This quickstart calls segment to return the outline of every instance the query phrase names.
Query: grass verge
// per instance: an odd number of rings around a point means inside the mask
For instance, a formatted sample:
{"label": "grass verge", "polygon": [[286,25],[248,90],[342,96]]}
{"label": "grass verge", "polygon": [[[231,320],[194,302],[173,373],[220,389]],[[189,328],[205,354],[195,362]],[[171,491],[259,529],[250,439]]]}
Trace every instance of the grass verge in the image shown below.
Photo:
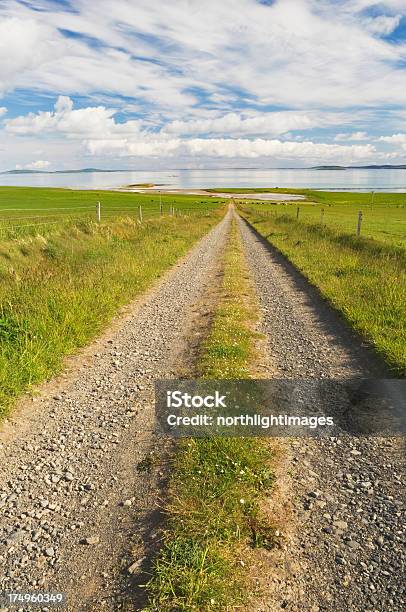
{"label": "grass verge", "polygon": [[[249,576],[249,571],[256,547],[273,547],[274,531],[260,509],[260,501],[272,485],[269,445],[261,439],[245,438],[212,438],[205,439],[188,439],[181,442],[173,461],[166,514],[167,524],[160,553],[154,564],[153,575],[147,586],[150,596],[150,604],[147,610],[171,611],[192,610],[233,610],[248,600],[253,589]],[[225,252],[224,273],[220,301],[209,336],[203,344],[199,367],[201,377],[219,379],[233,379],[249,378],[255,359],[255,346],[258,335],[253,329],[257,316],[253,291],[248,276],[240,239],[234,221],[229,244]]]}
{"label": "grass verge", "polygon": [[0,241],[0,418],[6,415],[14,400],[33,385],[49,378],[60,370],[65,356],[85,345],[100,332],[119,309],[146,289],[220,219],[221,211],[197,214],[192,217],[163,217],[141,224],[128,218],[99,224],[87,221],[79,221],[53,226],[53,230],[43,234],[38,230],[35,235]]}
{"label": "grass verge", "polygon": [[406,371],[406,251],[398,247],[392,247],[377,240],[355,237],[318,224],[301,223],[288,216],[267,216],[257,210],[251,210],[247,207],[241,207],[241,213],[255,229],[291,261],[365,339],[372,344],[383,357],[396,375],[404,376]]}

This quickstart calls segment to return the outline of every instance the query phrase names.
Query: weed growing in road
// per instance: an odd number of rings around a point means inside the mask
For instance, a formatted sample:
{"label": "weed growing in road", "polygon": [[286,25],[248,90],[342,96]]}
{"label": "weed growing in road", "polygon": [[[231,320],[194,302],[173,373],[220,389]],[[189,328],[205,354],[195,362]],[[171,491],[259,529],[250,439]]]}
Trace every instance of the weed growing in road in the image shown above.
{"label": "weed growing in road", "polygon": [[225,255],[224,270],[221,301],[215,315],[211,331],[209,336],[202,346],[200,361],[198,365],[199,370],[205,378],[222,379],[241,379],[250,378],[250,373],[255,355],[255,341],[259,336],[254,330],[257,314],[255,308],[255,300],[243,254],[239,235],[234,224],[230,244]]}

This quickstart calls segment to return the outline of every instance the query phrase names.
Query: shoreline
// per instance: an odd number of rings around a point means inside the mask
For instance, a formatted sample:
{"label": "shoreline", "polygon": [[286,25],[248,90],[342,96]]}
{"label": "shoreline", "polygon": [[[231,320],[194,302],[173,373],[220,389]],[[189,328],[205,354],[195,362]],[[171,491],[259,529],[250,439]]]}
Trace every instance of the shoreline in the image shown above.
{"label": "shoreline", "polygon": [[274,192],[265,192],[261,193],[255,192],[251,193],[247,193],[243,191],[240,193],[219,191],[219,192],[202,189],[183,189],[179,188],[175,189],[157,189],[156,186],[150,187],[138,187],[126,186],[122,188],[115,188],[109,189],[112,191],[159,194],[166,195],[198,195],[208,197],[230,199],[230,198],[239,199],[268,200],[276,200],[280,201],[291,200],[305,200],[305,195]]}

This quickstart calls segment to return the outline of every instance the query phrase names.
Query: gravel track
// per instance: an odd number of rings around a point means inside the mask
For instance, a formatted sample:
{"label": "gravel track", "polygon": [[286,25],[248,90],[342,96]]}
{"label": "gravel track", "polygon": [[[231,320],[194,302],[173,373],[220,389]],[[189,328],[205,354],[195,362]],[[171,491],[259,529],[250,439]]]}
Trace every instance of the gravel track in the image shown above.
{"label": "gravel track", "polygon": [[[290,439],[283,442],[289,458],[287,468],[291,473],[282,489],[287,487],[294,527],[286,525],[286,540],[278,560],[280,566],[267,582],[268,597],[254,610],[288,610],[380,612],[405,610],[404,488],[405,468],[404,441],[398,438],[357,438],[344,435],[338,438],[320,439]],[[274,368],[271,376],[291,378],[363,376],[368,377],[384,377],[387,372],[382,363],[344,324],[297,271],[240,218],[239,222],[248,261],[255,283],[262,310],[262,332],[267,336],[269,356]]]}
{"label": "gravel track", "polygon": [[[135,610],[141,605],[133,585],[154,535],[156,507],[165,476],[158,469],[136,470],[142,460],[165,454],[165,444],[153,436],[153,380],[184,372],[190,341],[199,319],[199,304],[208,293],[229,228],[231,213],[139,303],[117,329],[111,331],[90,347],[80,366],[64,380],[50,384],[35,402],[20,408],[0,432],[0,591],[66,591],[69,612]],[[356,439],[345,435],[332,439],[296,439],[279,441],[285,452],[284,474],[278,478],[290,522],[281,528],[285,535],[282,551],[270,553],[268,561],[279,563],[275,570],[268,562],[267,577],[260,579],[268,594],[252,612],[286,610],[381,612],[404,610],[404,579],[405,559],[403,514],[404,500],[404,449],[399,438]],[[307,377],[384,376],[388,372],[376,356],[350,331],[293,267],[267,245],[242,219],[238,221],[262,310],[262,331],[266,336],[273,377]]]}
{"label": "gravel track", "polygon": [[229,214],[195,247],[183,261],[172,269],[140,304],[136,305],[122,326],[93,345],[88,358],[74,374],[38,398],[36,402],[17,411],[0,433],[0,591],[64,591],[68,595],[68,611],[137,609],[137,602],[128,603],[132,592],[130,574],[137,571],[140,561],[128,571],[134,560],[131,551],[138,550],[141,557],[146,552],[143,548],[143,534],[152,526],[162,473],[136,470],[141,460],[161,452],[162,442],[153,438],[151,431],[154,419],[152,397],[154,379],[175,376],[179,366],[179,355],[184,354],[189,330],[199,300],[209,285],[214,268],[225,242],[230,220]]}

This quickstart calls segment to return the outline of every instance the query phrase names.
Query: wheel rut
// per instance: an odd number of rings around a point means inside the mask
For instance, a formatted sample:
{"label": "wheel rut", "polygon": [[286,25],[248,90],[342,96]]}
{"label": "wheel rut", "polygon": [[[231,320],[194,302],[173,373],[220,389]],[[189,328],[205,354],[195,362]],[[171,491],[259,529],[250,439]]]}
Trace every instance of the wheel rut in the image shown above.
{"label": "wheel rut", "polygon": [[[95,352],[87,351],[88,356],[77,372],[56,386],[47,385],[47,393],[28,408],[21,407],[0,432],[0,591],[41,591],[66,592],[68,612],[111,610],[137,610],[141,605],[136,576],[142,565],[140,560],[129,574],[129,566],[134,563],[134,551],[147,556],[146,542],[152,542],[162,486],[166,475],[154,465],[155,458],[162,459],[167,449],[165,442],[154,436],[153,384],[156,379],[175,377],[183,366],[182,362],[198,313],[195,308],[218,272],[218,262],[227,239],[231,212],[193,248],[186,258],[172,269],[113,333],[97,342]],[[29,412],[29,428],[25,418]]]}
{"label": "wheel rut", "polygon": [[[290,523],[281,526],[285,533],[285,544],[280,556],[271,560],[279,565],[275,572],[270,570],[262,601],[252,610],[263,611],[289,610],[332,611],[399,611],[405,606],[405,577],[404,514],[405,445],[402,438],[356,437],[344,434],[335,438],[306,438],[277,440],[283,446],[285,457],[285,475],[279,474],[276,484],[275,496],[284,495],[286,514],[292,517]],[[239,223],[246,254],[262,309],[262,333],[266,335],[269,355],[275,369],[268,377],[295,378],[388,377],[388,370],[376,355],[372,353],[286,259],[274,249],[240,218]]]}

